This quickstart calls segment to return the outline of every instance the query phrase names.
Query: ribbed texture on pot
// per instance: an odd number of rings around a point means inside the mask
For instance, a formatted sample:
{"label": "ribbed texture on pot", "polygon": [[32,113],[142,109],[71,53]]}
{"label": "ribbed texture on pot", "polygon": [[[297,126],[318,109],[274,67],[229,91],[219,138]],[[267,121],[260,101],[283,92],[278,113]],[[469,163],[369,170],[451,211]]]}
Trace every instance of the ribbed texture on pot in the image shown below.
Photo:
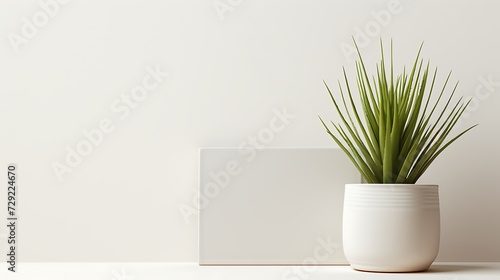
{"label": "ribbed texture on pot", "polygon": [[351,185],[346,185],[346,192],[344,201],[345,205],[367,208],[375,207],[376,208],[384,207],[393,208],[406,208],[410,209],[421,208],[438,208],[439,204],[438,185],[412,185],[380,184],[366,185],[363,187],[353,184]]}

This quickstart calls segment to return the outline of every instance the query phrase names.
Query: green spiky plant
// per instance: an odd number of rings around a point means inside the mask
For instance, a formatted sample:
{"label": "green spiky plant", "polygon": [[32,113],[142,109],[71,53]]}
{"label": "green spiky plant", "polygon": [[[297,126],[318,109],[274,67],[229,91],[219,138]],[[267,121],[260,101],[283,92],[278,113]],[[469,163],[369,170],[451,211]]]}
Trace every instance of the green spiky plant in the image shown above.
{"label": "green spiky plant", "polygon": [[[437,67],[430,78],[429,73],[429,61],[425,67],[420,56],[423,43],[419,49],[410,73],[404,71],[395,77],[393,64],[392,41],[390,51],[390,68],[386,70],[382,40],[380,46],[382,56],[380,64],[377,64],[377,75],[370,79],[358,47],[354,40],[359,60],[356,64],[357,75],[356,80],[360,104],[355,103],[345,69],[343,67],[344,88],[339,81],[340,99],[332,94],[328,85],[324,82],[336,110],[341,119],[339,124],[332,123],[334,134],[320,117],[320,119],[327,132],[346,154],[368,183],[399,184],[414,184],[441,153],[460,137],[476,126],[471,126],[449,140],[448,137],[470,102],[463,103],[463,97],[456,102],[452,102],[458,83],[456,83],[449,97],[442,99],[450,77],[450,72],[435,101],[431,101],[437,73]],[[438,108],[442,100],[447,100],[442,108]]]}

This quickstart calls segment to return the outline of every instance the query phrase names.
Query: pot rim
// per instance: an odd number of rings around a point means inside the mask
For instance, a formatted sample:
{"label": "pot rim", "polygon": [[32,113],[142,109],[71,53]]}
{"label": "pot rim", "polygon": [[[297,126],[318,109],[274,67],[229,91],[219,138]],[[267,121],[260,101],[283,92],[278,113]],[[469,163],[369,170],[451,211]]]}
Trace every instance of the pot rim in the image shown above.
{"label": "pot rim", "polygon": [[345,184],[345,187],[357,187],[361,186],[377,188],[378,187],[395,187],[414,188],[437,188],[440,186],[436,184],[401,184],[391,183],[387,184],[381,183],[348,183],[350,184]]}

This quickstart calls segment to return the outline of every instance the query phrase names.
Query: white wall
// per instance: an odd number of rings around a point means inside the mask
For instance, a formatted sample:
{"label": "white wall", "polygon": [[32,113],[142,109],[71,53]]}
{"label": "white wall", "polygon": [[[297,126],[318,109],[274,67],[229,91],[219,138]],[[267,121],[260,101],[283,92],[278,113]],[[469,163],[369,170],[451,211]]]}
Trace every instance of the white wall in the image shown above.
{"label": "white wall", "polygon": [[[332,84],[340,77],[343,64],[352,75],[353,65],[341,49],[342,44],[350,44],[350,37],[367,28],[371,34],[362,49],[370,66],[378,56],[378,38],[394,39],[396,62],[410,64],[420,42],[425,41],[423,56],[440,68],[442,82],[447,71],[453,70],[453,80],[460,80],[459,94],[472,97],[477,90],[478,101],[463,120],[462,127],[480,122],[478,128],[444,153],[422,180],[441,184],[443,237],[439,260],[458,261],[500,261],[500,239],[498,170],[500,165],[499,130],[500,83],[481,88],[484,79],[500,81],[499,3],[495,1],[319,1],[272,1],[154,0],[69,1],[46,8],[53,14],[44,22],[44,10],[37,1],[0,1],[0,167],[14,161],[20,168],[19,255],[25,261],[197,261],[197,216],[184,219],[179,210],[180,205],[191,206],[197,183],[198,148],[202,146],[237,146],[267,126],[277,110],[285,110],[295,116],[282,132],[276,133],[269,147],[334,147],[321,126],[316,115],[333,118],[334,113],[322,83],[322,78]],[[107,132],[98,144],[59,181],[53,169],[54,162],[66,165],[67,147],[74,149],[85,140],[82,131],[96,129],[102,121]],[[161,82],[138,101],[125,101],[132,89],[148,78],[148,67],[158,67],[170,76],[157,78]],[[389,9],[393,12],[390,20],[374,24],[379,11]],[[213,4],[229,3],[233,3],[229,10],[216,11]],[[36,31],[27,27],[35,14],[38,27]],[[0,193],[0,209],[5,209],[6,191]]]}

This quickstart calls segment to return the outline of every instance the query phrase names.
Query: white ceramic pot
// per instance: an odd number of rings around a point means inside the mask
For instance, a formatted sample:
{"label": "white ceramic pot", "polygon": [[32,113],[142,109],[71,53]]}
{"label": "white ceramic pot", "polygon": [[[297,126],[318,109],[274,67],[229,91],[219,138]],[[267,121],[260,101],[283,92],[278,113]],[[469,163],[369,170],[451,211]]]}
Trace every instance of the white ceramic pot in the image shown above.
{"label": "white ceramic pot", "polygon": [[413,272],[427,270],[436,258],[439,249],[440,233],[440,218],[438,185],[388,184],[348,184],[345,188],[343,223],[343,241],[344,253],[352,268],[365,271],[390,272]]}

